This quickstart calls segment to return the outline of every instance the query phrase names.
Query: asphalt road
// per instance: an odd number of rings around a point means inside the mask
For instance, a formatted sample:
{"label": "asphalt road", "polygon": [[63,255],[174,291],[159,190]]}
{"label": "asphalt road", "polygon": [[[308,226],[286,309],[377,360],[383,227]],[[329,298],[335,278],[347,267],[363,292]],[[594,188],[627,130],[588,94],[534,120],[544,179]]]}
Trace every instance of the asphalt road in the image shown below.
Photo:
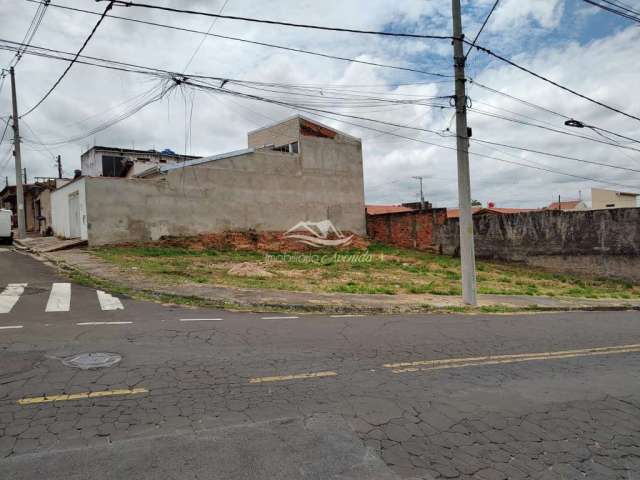
{"label": "asphalt road", "polygon": [[[640,479],[640,314],[636,312],[586,312],[530,315],[456,315],[346,316],[245,313],[179,307],[107,297],[56,275],[51,268],[21,253],[0,250],[0,354],[0,478],[5,479],[304,479],[559,478]],[[117,352],[122,362],[108,368],[85,370],[65,366],[64,361],[80,353]]]}

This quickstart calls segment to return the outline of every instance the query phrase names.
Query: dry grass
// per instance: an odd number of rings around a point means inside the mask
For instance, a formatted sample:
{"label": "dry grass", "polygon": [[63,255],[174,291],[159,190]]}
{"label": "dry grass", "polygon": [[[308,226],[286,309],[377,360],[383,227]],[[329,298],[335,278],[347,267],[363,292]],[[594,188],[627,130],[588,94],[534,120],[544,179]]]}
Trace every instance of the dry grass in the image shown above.
{"label": "dry grass", "polygon": [[[310,257],[295,253],[287,256],[257,252],[217,251],[200,251],[171,247],[106,247],[93,250],[94,254],[121,267],[145,274],[163,283],[195,282],[229,286],[316,292],[336,292],[392,295],[402,293],[415,294],[460,295],[460,260],[449,257],[376,245],[372,245],[364,257],[362,251],[340,252],[336,258],[333,251],[313,252],[315,262],[301,261]],[[581,278],[569,275],[551,273],[540,269],[518,265],[490,262],[477,262],[479,293],[522,295],[564,296],[590,298],[640,298],[640,286],[628,282],[595,278]],[[274,275],[270,278],[237,277],[227,273],[231,267],[242,262],[253,262]],[[343,261],[349,255],[360,255],[360,262]]]}

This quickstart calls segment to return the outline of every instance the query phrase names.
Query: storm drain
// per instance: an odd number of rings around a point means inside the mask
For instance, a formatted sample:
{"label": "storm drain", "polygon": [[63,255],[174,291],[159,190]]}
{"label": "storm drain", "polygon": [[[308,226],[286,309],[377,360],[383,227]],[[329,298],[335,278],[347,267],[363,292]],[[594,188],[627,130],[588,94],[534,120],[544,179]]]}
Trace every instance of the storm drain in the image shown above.
{"label": "storm drain", "polygon": [[67,366],[75,368],[86,369],[103,368],[110,367],[119,363],[123,359],[120,355],[113,353],[99,353],[85,353],[66,358],[62,360],[62,363]]}

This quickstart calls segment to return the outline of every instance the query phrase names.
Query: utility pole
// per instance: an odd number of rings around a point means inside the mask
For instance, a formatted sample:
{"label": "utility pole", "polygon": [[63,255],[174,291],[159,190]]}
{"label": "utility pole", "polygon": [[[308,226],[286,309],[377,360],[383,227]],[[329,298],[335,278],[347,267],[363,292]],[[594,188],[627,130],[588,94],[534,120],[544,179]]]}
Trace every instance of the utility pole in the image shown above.
{"label": "utility pole", "polygon": [[421,176],[416,176],[412,177],[420,181],[420,206],[421,204],[420,210],[423,211],[425,210],[425,202],[423,192],[423,177]]}
{"label": "utility pole", "polygon": [[476,305],[477,301],[476,294],[476,261],[473,243],[473,219],[471,211],[471,181],[469,171],[469,136],[470,132],[467,126],[467,97],[465,84],[464,67],[465,62],[462,26],[462,13],[460,7],[460,0],[451,0],[451,6],[453,17],[453,56],[456,78],[456,129],[458,160],[458,201],[460,209],[460,262],[462,266],[462,300],[468,305]]}
{"label": "utility pole", "polygon": [[456,118],[458,185],[459,206],[460,214],[460,248],[463,301],[469,305],[477,305],[474,241],[471,203],[469,157],[469,140],[470,132],[467,125],[467,106],[465,70],[465,58],[464,51],[460,0],[452,0],[453,38],[455,77],[455,96]]}
{"label": "utility pole", "polygon": [[14,154],[15,162],[16,184],[16,199],[18,226],[18,238],[26,238],[26,229],[23,186],[22,181],[21,153],[20,144],[19,123],[15,82],[14,68],[10,67],[10,72],[12,92],[12,98],[13,116],[12,114],[14,137]]}
{"label": "utility pole", "polygon": [[61,157],[59,154],[57,157],[57,162],[58,174],[58,178],[61,179],[63,178],[62,167],[61,161]]}

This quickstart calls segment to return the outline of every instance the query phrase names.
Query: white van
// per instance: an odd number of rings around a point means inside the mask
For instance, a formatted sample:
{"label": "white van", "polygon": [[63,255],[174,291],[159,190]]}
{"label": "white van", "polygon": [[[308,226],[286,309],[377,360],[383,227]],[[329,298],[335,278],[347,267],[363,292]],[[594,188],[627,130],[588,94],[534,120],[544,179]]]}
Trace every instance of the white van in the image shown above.
{"label": "white van", "polygon": [[12,211],[4,209],[0,209],[0,243],[12,244],[12,232],[11,226]]}

